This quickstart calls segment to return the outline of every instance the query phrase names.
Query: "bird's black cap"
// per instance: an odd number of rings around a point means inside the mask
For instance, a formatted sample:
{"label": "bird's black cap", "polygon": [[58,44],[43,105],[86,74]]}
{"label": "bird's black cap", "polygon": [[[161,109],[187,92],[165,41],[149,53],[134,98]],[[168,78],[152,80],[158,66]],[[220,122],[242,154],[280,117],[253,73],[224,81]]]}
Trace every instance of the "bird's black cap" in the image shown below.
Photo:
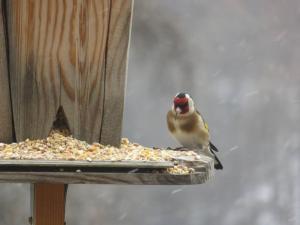
{"label": "bird's black cap", "polygon": [[186,97],[186,93],[180,92],[182,93],[178,93],[176,96],[176,97],[181,98],[185,98]]}

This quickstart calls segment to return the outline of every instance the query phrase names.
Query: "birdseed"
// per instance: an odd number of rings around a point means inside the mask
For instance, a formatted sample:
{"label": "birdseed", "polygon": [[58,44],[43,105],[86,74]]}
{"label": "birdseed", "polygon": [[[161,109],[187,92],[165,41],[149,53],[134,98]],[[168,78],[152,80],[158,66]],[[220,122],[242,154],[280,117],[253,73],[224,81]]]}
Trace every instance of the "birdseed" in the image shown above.
{"label": "birdseed", "polygon": [[[87,142],[76,139],[64,132],[60,131],[52,131],[47,138],[43,139],[33,140],[27,139],[23,142],[8,144],[0,143],[0,160],[71,160],[83,160],[88,162],[105,160],[114,161],[127,161],[131,160],[138,161],[172,161],[175,165],[177,158],[187,157],[190,159],[199,160],[199,155],[193,151],[179,151],[145,147],[137,143],[132,143],[126,138],[122,138],[120,147],[119,148],[108,145],[103,145],[99,143],[88,144]],[[172,168],[166,169],[165,172],[172,174],[187,174],[194,173],[195,169],[182,165],[176,165]]]}

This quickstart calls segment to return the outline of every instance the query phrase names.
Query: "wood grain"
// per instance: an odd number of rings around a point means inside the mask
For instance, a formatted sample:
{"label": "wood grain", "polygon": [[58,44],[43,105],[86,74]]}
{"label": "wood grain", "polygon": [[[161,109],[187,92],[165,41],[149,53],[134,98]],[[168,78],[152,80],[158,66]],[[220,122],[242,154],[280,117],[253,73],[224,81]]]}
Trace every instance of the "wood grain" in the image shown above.
{"label": "wood grain", "polygon": [[118,145],[120,140],[126,75],[126,68],[131,12],[131,0],[118,1],[110,0],[79,0],[69,1],[35,0],[22,1],[16,0],[9,0],[6,6],[8,21],[8,28],[10,59],[9,66],[16,135],[18,142],[27,138],[43,138],[47,136],[55,119],[58,108],[62,106],[71,132],[76,138],[90,142],[100,142],[108,144]]}
{"label": "wood grain", "polygon": [[176,175],[156,173],[99,173],[89,172],[85,173],[67,172],[0,172],[0,182],[13,183],[37,183],[41,182],[50,183],[75,184],[101,184],[144,185],[184,185],[201,184],[207,181],[209,177],[207,172],[198,172],[194,174],[182,175]]}
{"label": "wood grain", "polygon": [[115,134],[121,133],[122,129],[122,118],[124,103],[124,95],[126,79],[127,59],[131,26],[133,2],[130,0],[119,1],[113,0],[111,3],[111,9],[109,25],[109,29],[105,67],[105,83],[104,92],[103,118],[101,130],[101,142],[105,144],[110,144],[118,146],[120,142],[120,136]]}
{"label": "wood grain", "polygon": [[[70,126],[71,132],[76,138],[90,142],[99,142],[103,113],[103,108],[105,73],[105,63],[110,9],[111,5],[110,0],[94,0],[92,1],[65,1],[65,12],[68,8],[70,13],[65,13],[63,24],[64,30],[61,40],[60,48],[65,49],[59,53],[61,76],[61,104],[63,107]],[[121,134],[116,132],[115,135],[118,136]]]}
{"label": "wood grain", "polygon": [[2,5],[3,7],[3,2],[4,1],[0,0],[0,104],[1,102],[0,111],[0,142],[10,143],[14,141],[13,138],[13,129],[12,116],[11,105],[9,85],[8,69],[7,60],[7,49],[5,37],[6,30],[5,32],[4,17],[3,10]]}
{"label": "wood grain", "polygon": [[60,184],[38,183],[34,185],[34,198],[33,221],[33,225],[64,225],[65,219],[65,184]]}
{"label": "wood grain", "polygon": [[11,90],[15,129],[17,141],[21,141],[27,138],[42,138],[47,136],[52,126],[59,105],[60,89],[59,62],[59,51],[62,50],[60,46],[60,36],[64,30],[61,24],[64,16],[63,5],[63,1],[55,1],[29,0],[27,1],[11,0],[6,2],[7,20],[9,43],[9,63]]}

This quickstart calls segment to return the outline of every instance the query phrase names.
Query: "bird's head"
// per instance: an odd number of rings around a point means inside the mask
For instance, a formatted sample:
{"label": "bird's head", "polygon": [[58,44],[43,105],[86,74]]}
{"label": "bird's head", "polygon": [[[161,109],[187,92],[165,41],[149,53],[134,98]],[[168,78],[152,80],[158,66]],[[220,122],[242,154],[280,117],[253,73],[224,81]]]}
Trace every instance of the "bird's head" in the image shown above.
{"label": "bird's head", "polygon": [[181,92],[181,93],[176,94],[175,98],[174,96],[172,111],[177,115],[181,116],[188,115],[194,112],[195,111],[194,104],[193,100],[192,99],[189,94]]}

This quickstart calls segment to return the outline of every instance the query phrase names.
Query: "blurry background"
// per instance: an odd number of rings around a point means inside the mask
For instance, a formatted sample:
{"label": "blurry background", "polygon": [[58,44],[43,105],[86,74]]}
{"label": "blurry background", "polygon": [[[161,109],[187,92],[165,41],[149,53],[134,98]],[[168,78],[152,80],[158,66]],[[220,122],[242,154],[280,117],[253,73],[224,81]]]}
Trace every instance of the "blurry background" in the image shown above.
{"label": "blurry background", "polygon": [[[121,186],[99,185],[71,185],[68,192],[67,213],[67,225],[96,225],[100,224],[119,225],[202,225],[300,225],[300,219],[300,82],[300,2],[296,0],[287,1],[275,0],[254,0],[250,1],[234,0],[211,1],[207,0],[136,0],[135,3],[128,75],[127,90],[123,135],[136,142],[150,146],[176,146],[175,142],[168,133],[165,120],[166,112],[170,109],[173,96],[180,91],[187,91],[193,96],[196,104],[210,125],[213,141],[220,149],[219,156],[224,165],[224,171],[217,171],[215,179],[206,184],[197,186]],[[29,186],[22,184],[0,184],[0,225],[13,225],[26,224],[29,213]]]}

